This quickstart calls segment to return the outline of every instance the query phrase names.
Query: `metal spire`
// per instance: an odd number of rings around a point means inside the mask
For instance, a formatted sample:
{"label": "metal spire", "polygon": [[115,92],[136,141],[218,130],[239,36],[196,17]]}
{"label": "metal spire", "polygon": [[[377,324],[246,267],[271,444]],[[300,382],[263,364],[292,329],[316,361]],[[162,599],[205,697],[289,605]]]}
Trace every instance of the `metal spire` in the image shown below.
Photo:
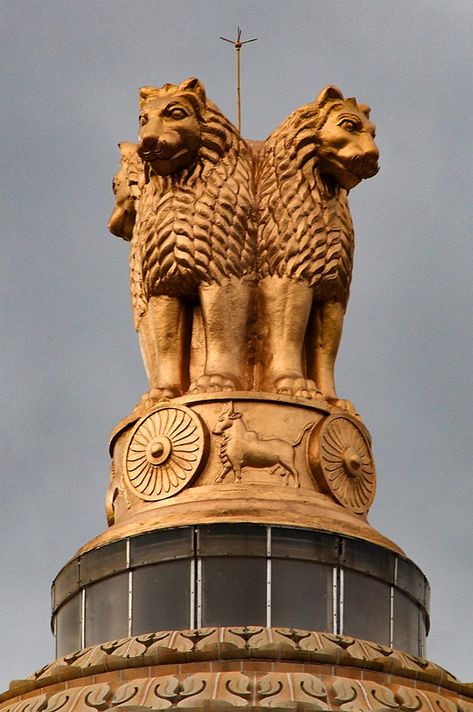
{"label": "metal spire", "polygon": [[240,81],[240,50],[243,45],[257,40],[257,38],[253,38],[248,40],[242,41],[241,37],[242,32],[239,26],[237,29],[237,40],[232,40],[224,37],[220,37],[220,39],[228,42],[234,45],[236,51],[236,55],[237,85],[237,127],[239,132],[241,132],[241,104]]}

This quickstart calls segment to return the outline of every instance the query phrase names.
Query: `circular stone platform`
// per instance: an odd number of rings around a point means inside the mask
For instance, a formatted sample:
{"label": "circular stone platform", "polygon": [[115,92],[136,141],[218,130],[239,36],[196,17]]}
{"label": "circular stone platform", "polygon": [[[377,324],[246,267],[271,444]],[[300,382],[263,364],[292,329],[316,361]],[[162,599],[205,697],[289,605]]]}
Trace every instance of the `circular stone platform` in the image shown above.
{"label": "circular stone platform", "polygon": [[82,552],[124,537],[160,528],[221,522],[258,523],[310,528],[356,537],[403,554],[397,545],[368,525],[367,514],[375,496],[376,478],[369,433],[360,420],[322,401],[300,400],[283,396],[237,392],[184,397],[136,412],[119,423],[112,433],[110,449],[112,457],[111,477],[107,500],[110,529],[84,546]]}

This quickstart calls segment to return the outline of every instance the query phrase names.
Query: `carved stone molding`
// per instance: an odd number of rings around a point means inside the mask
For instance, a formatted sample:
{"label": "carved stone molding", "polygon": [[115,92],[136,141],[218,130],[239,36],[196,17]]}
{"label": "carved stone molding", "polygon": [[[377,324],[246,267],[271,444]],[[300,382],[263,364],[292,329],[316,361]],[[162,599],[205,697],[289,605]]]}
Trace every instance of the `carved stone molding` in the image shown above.
{"label": "carved stone molding", "polygon": [[[7,692],[0,696],[0,701],[8,699],[14,695],[41,689],[53,684],[90,675],[97,675],[113,670],[173,664],[178,665],[208,661],[230,661],[267,660],[269,665],[274,661],[324,665],[329,672],[334,666],[354,668],[365,671],[365,678],[369,671],[393,675],[406,679],[407,686],[412,681],[431,683],[453,692],[457,692],[473,697],[473,690],[436,664],[381,645],[348,637],[293,629],[253,627],[204,628],[196,630],[164,631],[113,641],[84,649],[60,658],[31,675],[27,680],[15,681]],[[444,712],[451,712],[446,707]],[[409,712],[410,708],[402,708]]]}
{"label": "carved stone molding", "polygon": [[246,672],[239,671],[203,672],[134,678],[124,683],[99,683],[66,689],[51,695],[43,694],[21,701],[13,702],[1,708],[5,712],[85,712],[93,710],[114,710],[118,712],[178,708],[190,710],[226,710],[232,708],[279,710],[348,710],[354,712],[365,710],[401,710],[405,712],[431,712],[436,709],[442,712],[473,712],[473,703],[453,695],[444,695],[439,691],[415,689],[387,681],[386,684],[330,674],[313,674],[309,672],[285,672],[276,670],[267,672]]}

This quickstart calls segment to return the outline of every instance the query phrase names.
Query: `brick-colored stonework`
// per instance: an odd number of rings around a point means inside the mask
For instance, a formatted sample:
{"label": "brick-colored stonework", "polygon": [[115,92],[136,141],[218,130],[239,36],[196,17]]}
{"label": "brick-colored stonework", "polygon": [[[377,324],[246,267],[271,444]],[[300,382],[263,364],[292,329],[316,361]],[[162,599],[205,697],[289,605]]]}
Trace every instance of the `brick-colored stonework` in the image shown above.
{"label": "brick-colored stonework", "polygon": [[247,627],[243,628],[218,628],[149,634],[91,647],[57,660],[34,674],[28,679],[12,683],[9,691],[0,696],[2,712],[55,712],[60,709],[71,712],[124,708],[159,709],[178,707],[189,709],[218,709],[237,707],[288,710],[300,709],[355,710],[402,710],[406,712],[473,712],[473,686],[462,683],[442,668],[426,660],[369,642],[341,636],[298,630]]}

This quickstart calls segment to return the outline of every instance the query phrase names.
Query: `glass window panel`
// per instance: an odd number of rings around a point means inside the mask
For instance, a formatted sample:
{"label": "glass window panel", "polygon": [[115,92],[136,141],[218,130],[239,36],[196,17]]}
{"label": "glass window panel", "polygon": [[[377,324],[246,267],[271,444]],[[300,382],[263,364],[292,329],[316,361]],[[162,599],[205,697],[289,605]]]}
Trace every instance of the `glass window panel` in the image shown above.
{"label": "glass window panel", "polygon": [[414,597],[419,601],[424,603],[425,597],[426,579],[422,572],[409,560],[398,557],[397,572],[397,586]]}
{"label": "glass window panel", "polygon": [[343,634],[377,642],[389,646],[390,620],[390,586],[373,578],[354,571],[344,570]]}
{"label": "glass window panel", "polygon": [[430,597],[431,593],[430,590],[430,586],[426,578],[425,581],[425,587],[424,604],[425,608],[428,614],[430,611]]}
{"label": "glass window panel", "polygon": [[276,626],[333,632],[333,567],[307,561],[279,559],[272,559],[271,567],[271,625]]}
{"label": "glass window panel", "polygon": [[397,648],[401,650],[416,656],[420,655],[419,644],[419,608],[415,601],[396,589],[394,592],[394,605],[393,610],[394,614],[393,637],[393,647]]}
{"label": "glass window panel", "polygon": [[53,609],[59,605],[71,594],[78,590],[79,586],[79,572],[78,559],[75,559],[64,566],[64,567],[58,575],[53,583],[52,593],[53,601]]}
{"label": "glass window panel", "polygon": [[152,532],[132,538],[130,544],[130,550],[131,566],[135,566],[154,563],[160,561],[189,556],[193,556],[193,527],[177,528],[177,529]]}
{"label": "glass window panel", "polygon": [[116,572],[123,571],[126,567],[126,539],[104,546],[87,553],[80,557],[80,580],[82,585],[89,583]]}
{"label": "glass window panel", "polygon": [[266,625],[266,558],[233,557],[231,558],[211,558],[202,560],[202,626],[227,626]]}
{"label": "glass window panel", "polygon": [[339,537],[333,535],[316,532],[280,527],[271,527],[271,552],[272,556],[317,561],[336,564],[338,557]]}
{"label": "glass window panel", "polygon": [[62,606],[58,611],[54,618],[56,642],[56,656],[61,657],[77,650],[81,649],[81,593],[79,593]]}
{"label": "glass window panel", "polygon": [[129,576],[128,571],[90,585],[86,590],[86,601],[85,642],[86,646],[92,645],[128,636],[128,582]]}
{"label": "glass window panel", "polygon": [[350,539],[343,539],[342,554],[341,564],[345,567],[371,575],[382,579],[390,584],[394,584],[394,570],[396,557],[394,553],[381,547],[360,540]]}
{"label": "glass window panel", "polygon": [[143,633],[173,629],[184,629],[190,627],[190,578],[191,564],[190,560],[175,560],[149,566],[141,567],[133,572],[132,599],[132,635],[138,635]]}
{"label": "glass window panel", "polygon": [[243,555],[265,556],[267,545],[267,530],[266,526],[254,525],[224,524],[198,528],[198,554],[207,556],[218,555],[222,556],[227,555]]}

